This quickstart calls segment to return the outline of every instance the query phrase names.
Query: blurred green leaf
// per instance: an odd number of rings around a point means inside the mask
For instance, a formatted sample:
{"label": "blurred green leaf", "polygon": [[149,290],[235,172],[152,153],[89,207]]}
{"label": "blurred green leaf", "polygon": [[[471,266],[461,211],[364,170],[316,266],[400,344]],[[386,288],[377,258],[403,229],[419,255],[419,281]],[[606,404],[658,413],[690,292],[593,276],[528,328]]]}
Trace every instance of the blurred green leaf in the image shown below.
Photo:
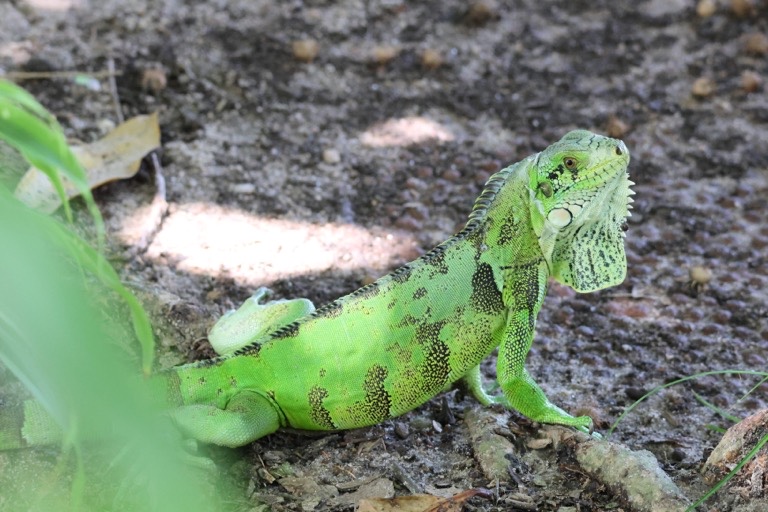
{"label": "blurred green leaf", "polygon": [[[151,368],[154,343],[150,322],[139,301],[120,281],[118,275],[102,255],[59,220],[27,208],[4,187],[0,188],[0,359],[54,418],[63,431],[63,454],[55,462],[31,449],[0,453],[0,466],[13,467],[15,471],[0,471],[0,510],[123,510],[194,511],[223,509],[216,475],[193,465],[156,397],[149,396],[150,387],[123,348],[133,332],[142,341],[144,374]],[[61,183],[61,173],[80,187],[98,226],[103,224],[78,166],[57,122],[32,96],[12,84],[0,80],[0,137],[19,150],[28,161],[48,174],[54,184]],[[128,306],[131,328],[127,329],[119,319],[127,317],[119,310]],[[2,399],[2,407],[8,407],[8,399]]]}

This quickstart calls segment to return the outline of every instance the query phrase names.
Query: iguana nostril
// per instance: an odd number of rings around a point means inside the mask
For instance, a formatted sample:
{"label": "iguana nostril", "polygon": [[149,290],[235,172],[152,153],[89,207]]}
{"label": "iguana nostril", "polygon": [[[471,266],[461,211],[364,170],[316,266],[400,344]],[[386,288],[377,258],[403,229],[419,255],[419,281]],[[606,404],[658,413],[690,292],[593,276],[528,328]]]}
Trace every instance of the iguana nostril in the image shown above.
{"label": "iguana nostril", "polygon": [[615,150],[616,154],[616,155],[621,156],[623,153],[620,146],[617,146]]}

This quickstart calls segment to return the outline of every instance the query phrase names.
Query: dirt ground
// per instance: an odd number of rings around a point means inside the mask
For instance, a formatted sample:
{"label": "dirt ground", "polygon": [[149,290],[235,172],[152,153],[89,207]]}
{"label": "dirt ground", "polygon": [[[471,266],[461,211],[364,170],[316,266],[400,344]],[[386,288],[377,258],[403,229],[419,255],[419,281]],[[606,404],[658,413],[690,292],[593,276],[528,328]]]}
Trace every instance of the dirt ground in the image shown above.
{"label": "dirt ground", "polygon": [[[167,184],[168,216],[155,218],[148,207],[156,190],[151,172],[98,189],[95,195],[106,216],[115,261],[152,311],[164,349],[159,361],[165,366],[212,355],[203,338],[214,319],[243,300],[258,286],[270,286],[278,297],[307,297],[318,305],[349,292],[444,241],[462,225],[489,175],[546,146],[571,129],[583,128],[623,138],[632,154],[630,173],[637,196],[627,235],[628,277],[621,286],[584,296],[553,283],[541,314],[528,368],[552,400],[572,412],[591,414],[603,433],[632,402],[657,385],[700,372],[725,369],[765,370],[768,357],[768,214],[768,102],[763,81],[768,75],[768,6],[762,1],[489,1],[315,0],[93,1],[17,0],[0,4],[0,65],[4,71],[103,71],[112,63],[118,72],[116,95],[104,78],[98,91],[65,79],[21,81],[57,116],[72,139],[95,140],[117,123],[116,100],[125,116],[159,111],[163,143],[161,159]],[[253,507],[261,501],[276,510],[352,510],[353,501],[339,499],[329,487],[381,477],[400,495],[421,491],[449,495],[464,489],[487,486],[496,493],[492,499],[471,498],[469,510],[631,510],[625,495],[576,468],[553,447],[531,448],[538,427],[513,412],[494,411],[515,449],[511,479],[496,486],[480,471],[464,417],[473,400],[453,391],[400,418],[369,429],[312,438],[285,431],[236,452],[251,469],[239,483]],[[699,471],[722,434],[710,426],[729,428],[731,423],[697,401],[697,396],[742,419],[768,406],[768,385],[756,386],[757,377],[710,376],[671,388],[642,403],[621,422],[610,439],[634,450],[648,450],[687,497],[694,501],[708,488]],[[768,510],[762,475],[749,474],[727,486],[699,510]],[[270,475],[287,462],[302,484],[271,481]]]}

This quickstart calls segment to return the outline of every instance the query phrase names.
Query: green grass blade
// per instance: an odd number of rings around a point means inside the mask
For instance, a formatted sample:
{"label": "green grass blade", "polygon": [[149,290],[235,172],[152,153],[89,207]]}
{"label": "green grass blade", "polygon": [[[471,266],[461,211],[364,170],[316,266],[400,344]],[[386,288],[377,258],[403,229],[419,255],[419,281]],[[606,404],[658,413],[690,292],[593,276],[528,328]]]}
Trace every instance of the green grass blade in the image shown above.
{"label": "green grass blade", "polygon": [[708,376],[717,375],[726,375],[730,374],[739,375],[754,375],[764,377],[768,377],[768,372],[764,372],[749,370],[741,370],[732,369],[728,370],[716,370],[704,372],[681,378],[656,387],[631,404],[617,419],[606,432],[606,436],[610,436],[622,420],[627,415],[643,401],[665,389],[676,385],[685,382]]}
{"label": "green grass blade", "polygon": [[727,412],[713,404],[697,393],[693,392],[694,397],[703,405],[724,418],[734,423],[738,423],[742,419]]}

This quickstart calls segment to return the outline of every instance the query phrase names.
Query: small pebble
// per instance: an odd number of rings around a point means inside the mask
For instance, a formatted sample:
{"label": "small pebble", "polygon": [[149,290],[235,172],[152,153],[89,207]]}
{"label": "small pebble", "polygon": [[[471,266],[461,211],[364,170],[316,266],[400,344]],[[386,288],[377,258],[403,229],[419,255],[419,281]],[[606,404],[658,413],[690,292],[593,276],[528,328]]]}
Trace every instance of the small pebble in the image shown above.
{"label": "small pebble", "polygon": [[602,368],[604,363],[601,358],[593,354],[583,354],[579,357],[579,361],[585,366]]}
{"label": "small pebble", "polygon": [[500,170],[502,166],[502,164],[499,160],[494,159],[482,161],[478,164],[478,168],[483,171],[487,173],[494,173]]}
{"label": "small pebble", "polygon": [[341,156],[338,150],[334,148],[325,148],[322,153],[322,158],[325,163],[332,164],[338,164],[341,160]]}
{"label": "small pebble", "polygon": [[735,299],[726,301],[723,305],[724,309],[736,313],[740,313],[746,311],[748,308],[747,303],[741,300]]}
{"label": "small pebble", "polygon": [[440,53],[435,50],[431,49],[425,49],[421,55],[421,63],[422,67],[428,70],[433,70],[439,68],[443,63],[443,59]]}
{"label": "small pebble", "polygon": [[474,181],[479,184],[484,184],[487,182],[491,175],[491,173],[485,170],[479,170],[475,172],[475,174]]}
{"label": "small pebble", "polygon": [[442,173],[442,178],[448,181],[453,182],[457,182],[461,180],[461,174],[456,168],[450,168]]}
{"label": "small pebble", "polygon": [[698,16],[702,18],[706,18],[712,16],[716,11],[717,6],[715,0],[700,0],[697,6],[696,11]]}
{"label": "small pebble", "polygon": [[424,221],[430,217],[429,209],[424,205],[420,203],[407,204],[405,211],[407,214],[411,216],[415,219],[420,221]]}
{"label": "small pebble", "polygon": [[749,367],[754,368],[764,368],[766,363],[765,358],[761,355],[753,351],[749,351],[744,354],[744,361]]}
{"label": "small pebble", "polygon": [[755,55],[764,55],[768,54],[768,36],[759,32],[754,32],[744,36],[744,48],[747,53]]}
{"label": "small pebble", "polygon": [[714,93],[715,89],[715,84],[713,80],[707,77],[701,77],[696,79],[692,86],[692,94],[697,97],[702,98],[710,96]]}
{"label": "small pebble", "polygon": [[313,39],[304,39],[292,42],[292,51],[295,58],[304,62],[312,62],[318,55],[320,47],[319,43]]}
{"label": "small pebble", "polygon": [[744,18],[754,14],[754,7],[751,0],[731,0],[731,10],[737,17]]}
{"label": "small pebble", "polygon": [[233,193],[238,194],[251,194],[255,192],[256,188],[255,184],[251,183],[240,183],[232,185],[230,189]]}
{"label": "small pebble", "polygon": [[381,45],[374,47],[371,53],[371,57],[373,62],[378,65],[386,65],[397,57],[400,53],[400,49],[394,46],[388,45]]}
{"label": "small pebble", "polygon": [[742,73],[741,78],[741,86],[744,92],[749,93],[753,93],[758,91],[761,89],[763,81],[761,76],[757,73],[751,70],[747,70]]}
{"label": "small pebble", "polygon": [[428,166],[418,166],[415,171],[416,177],[424,179],[428,179],[434,177],[434,171],[432,167]]}
{"label": "small pebble", "polygon": [[411,421],[411,425],[415,430],[420,431],[424,431],[428,430],[432,428],[432,421],[426,418],[422,417],[418,417]]}
{"label": "small pebble", "polygon": [[548,438],[537,438],[535,439],[531,439],[526,442],[526,446],[530,449],[535,450],[539,450],[547,447],[553,443],[552,439]]}
{"label": "small pebble", "polygon": [[102,118],[97,122],[97,126],[99,131],[103,136],[115,129],[115,122],[110,119],[106,118]]}
{"label": "small pebble", "polygon": [[706,267],[702,266],[694,266],[689,269],[689,278],[692,286],[698,288],[702,288],[709,284],[712,279],[713,275],[712,270]]}
{"label": "small pebble", "polygon": [[646,394],[646,390],[641,388],[633,387],[626,387],[625,390],[625,395],[630,399],[635,401],[641,398]]}
{"label": "small pebble", "polygon": [[606,128],[606,133],[611,137],[616,138],[620,138],[624,136],[630,129],[629,125],[616,116],[611,115],[608,120]]}
{"label": "small pebble", "polygon": [[708,336],[712,336],[720,334],[724,331],[723,327],[717,324],[706,324],[698,330],[703,335]]}
{"label": "small pebble", "polygon": [[410,177],[406,179],[406,188],[416,190],[422,191],[427,188],[427,184],[422,180],[414,177]]}
{"label": "small pebble", "polygon": [[152,67],[143,70],[141,78],[141,87],[146,90],[149,90],[155,93],[157,93],[163,90],[167,87],[167,77],[165,72],[161,67],[158,66]]}
{"label": "small pebble", "polygon": [[712,316],[712,320],[721,325],[726,324],[731,321],[731,317],[734,315],[731,312],[724,309],[718,309]]}
{"label": "small pebble", "polygon": [[470,25],[481,26],[485,24],[498,16],[498,7],[493,0],[478,0],[471,3],[464,17],[466,23]]}

